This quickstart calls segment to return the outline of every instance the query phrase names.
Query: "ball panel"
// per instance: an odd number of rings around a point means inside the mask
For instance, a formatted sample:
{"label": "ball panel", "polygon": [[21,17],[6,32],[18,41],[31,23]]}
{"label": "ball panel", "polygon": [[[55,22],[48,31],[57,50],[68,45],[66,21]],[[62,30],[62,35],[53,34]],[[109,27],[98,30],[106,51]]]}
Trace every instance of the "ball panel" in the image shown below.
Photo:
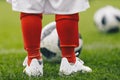
{"label": "ball panel", "polygon": [[56,53],[53,52],[44,47],[40,49],[40,50],[43,55],[44,56],[46,57],[44,58],[50,59],[51,59],[51,58],[56,56]]}
{"label": "ball panel", "polygon": [[116,20],[119,22],[120,22],[120,16],[115,15]]}
{"label": "ball panel", "polygon": [[108,30],[107,33],[114,33],[119,32],[119,27],[118,26],[114,26],[114,27]]}
{"label": "ball panel", "polygon": [[107,23],[106,17],[104,15],[101,21],[102,25],[104,25],[104,27]]}

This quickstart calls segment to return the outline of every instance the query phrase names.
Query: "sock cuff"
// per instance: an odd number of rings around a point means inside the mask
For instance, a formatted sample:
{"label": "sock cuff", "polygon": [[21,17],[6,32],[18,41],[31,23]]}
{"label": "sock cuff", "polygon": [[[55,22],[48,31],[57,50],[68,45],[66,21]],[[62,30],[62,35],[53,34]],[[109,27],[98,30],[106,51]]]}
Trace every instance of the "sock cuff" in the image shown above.
{"label": "sock cuff", "polygon": [[55,19],[56,21],[63,20],[72,20],[79,21],[79,14],[77,13],[73,14],[67,14],[63,15],[59,14],[56,14]]}
{"label": "sock cuff", "polygon": [[20,15],[20,19],[24,18],[22,17],[31,16],[37,16],[41,18],[42,20],[42,14],[37,14],[29,13],[25,13],[21,12]]}

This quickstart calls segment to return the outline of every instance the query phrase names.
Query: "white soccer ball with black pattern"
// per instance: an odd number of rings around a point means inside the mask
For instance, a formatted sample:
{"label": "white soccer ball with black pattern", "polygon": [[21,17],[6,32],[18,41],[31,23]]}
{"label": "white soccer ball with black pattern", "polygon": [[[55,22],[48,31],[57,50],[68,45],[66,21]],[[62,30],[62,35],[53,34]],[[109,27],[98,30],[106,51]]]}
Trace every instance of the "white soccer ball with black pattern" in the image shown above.
{"label": "white soccer ball with black pattern", "polygon": [[120,28],[120,10],[119,9],[112,6],[106,6],[104,7],[103,7],[96,11],[94,15],[94,21],[97,26],[98,30],[102,32],[108,33],[112,33],[119,32]]}
{"label": "white soccer ball with black pattern", "polygon": [[[41,49],[40,50],[44,58],[49,61],[60,61],[61,57],[60,43],[59,40],[56,29],[56,22],[52,22],[50,23],[43,28],[41,38]],[[76,48],[75,49],[75,55],[78,56],[80,55],[82,49],[83,41],[81,37],[80,36],[79,41],[80,45]]]}

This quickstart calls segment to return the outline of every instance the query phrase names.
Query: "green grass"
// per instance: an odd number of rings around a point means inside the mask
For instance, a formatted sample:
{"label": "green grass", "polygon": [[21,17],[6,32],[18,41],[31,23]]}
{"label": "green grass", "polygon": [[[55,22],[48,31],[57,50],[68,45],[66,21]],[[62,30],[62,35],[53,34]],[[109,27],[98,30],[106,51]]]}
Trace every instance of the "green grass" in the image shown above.
{"label": "green grass", "polygon": [[[93,72],[91,73],[84,73],[86,74],[81,73],[73,74],[75,75],[61,77],[58,75],[59,67],[60,64],[54,63],[52,63],[52,64],[46,61],[44,61],[44,75],[43,77],[33,78],[35,77],[30,78],[26,75],[22,73],[22,71],[24,68],[22,65],[22,63],[26,55],[26,53],[23,48],[23,44],[22,39],[21,30],[19,18],[19,14],[18,12],[14,12],[11,10],[11,6],[8,4],[3,0],[1,0],[0,3],[0,80],[67,80],[65,79],[72,80],[119,80],[120,78],[120,53],[120,31],[119,33],[111,34],[107,34],[101,33],[99,32],[94,24],[93,20],[93,16],[96,10],[103,6],[108,5],[112,5],[116,7],[120,8],[120,0],[90,0],[91,8],[89,8],[86,12],[82,12],[80,15],[80,23],[79,21],[80,28],[79,28],[83,38],[84,43],[82,53],[80,56],[81,59],[84,60],[85,64],[89,66],[93,69]],[[43,19],[43,26],[54,20],[54,16],[52,15],[47,16],[45,15]]]}

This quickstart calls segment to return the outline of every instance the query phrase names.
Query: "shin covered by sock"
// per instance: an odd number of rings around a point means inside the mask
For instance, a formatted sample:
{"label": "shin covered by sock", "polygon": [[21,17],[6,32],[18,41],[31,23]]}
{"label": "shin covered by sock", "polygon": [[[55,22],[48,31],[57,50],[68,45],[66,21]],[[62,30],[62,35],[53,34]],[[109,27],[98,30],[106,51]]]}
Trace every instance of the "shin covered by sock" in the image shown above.
{"label": "shin covered by sock", "polygon": [[66,57],[67,58],[69,62],[74,63],[75,63],[76,59],[74,49],[76,47],[79,45],[79,39],[78,35],[79,37],[78,32],[78,24],[79,18],[78,13],[74,14],[62,15],[57,14],[56,17],[56,23],[58,35],[60,39],[60,45],[62,52],[62,57]]}
{"label": "shin covered by sock", "polygon": [[40,40],[42,25],[42,14],[35,14],[21,13],[20,17],[21,21],[22,31],[23,35],[24,47],[28,54],[28,65],[29,65],[32,59],[35,58],[40,59],[41,58],[40,53]]}

